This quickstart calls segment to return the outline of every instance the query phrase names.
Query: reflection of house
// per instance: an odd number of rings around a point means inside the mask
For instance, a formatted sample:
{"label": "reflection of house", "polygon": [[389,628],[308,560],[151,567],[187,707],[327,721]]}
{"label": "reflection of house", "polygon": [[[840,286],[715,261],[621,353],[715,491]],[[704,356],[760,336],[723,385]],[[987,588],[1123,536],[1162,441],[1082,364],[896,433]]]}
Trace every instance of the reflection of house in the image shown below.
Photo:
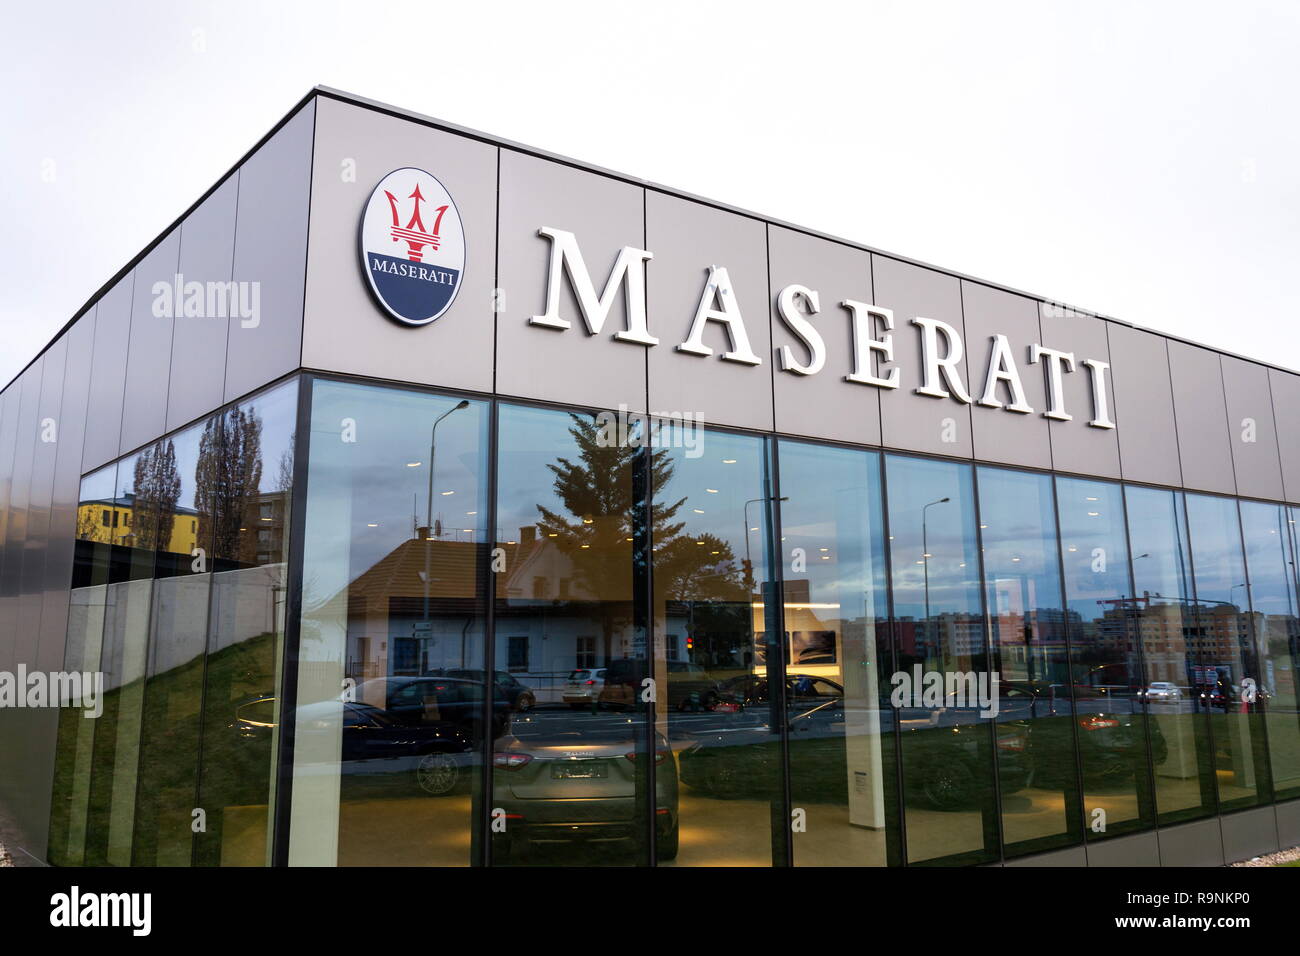
{"label": "reflection of house", "polygon": [[[474,654],[482,639],[483,563],[491,559],[488,545],[433,536],[407,539],[355,578],[347,588],[311,613],[317,618],[346,619],[348,674],[359,680],[380,676],[426,673],[449,667],[474,666]],[[496,668],[521,675],[565,675],[576,667],[600,667],[614,659],[646,655],[635,625],[632,574],[621,572],[600,583],[601,594],[594,593],[570,552],[536,528],[524,527],[517,540],[499,545],[506,570],[496,578]],[[669,660],[689,660],[707,667],[740,668],[754,662],[754,613],[743,600],[665,601],[664,656]],[[629,568],[628,554],[621,554],[610,566]],[[600,564],[598,552],[592,556],[597,569]]]}
{"label": "reflection of house", "polygon": [[[131,546],[135,543],[136,511],[136,496],[131,492],[126,492],[116,498],[96,499],[81,502],[78,509],[77,527],[78,537],[84,540]],[[174,508],[168,538],[161,550],[189,554],[195,548],[198,537],[198,513],[192,509],[178,506]]]}

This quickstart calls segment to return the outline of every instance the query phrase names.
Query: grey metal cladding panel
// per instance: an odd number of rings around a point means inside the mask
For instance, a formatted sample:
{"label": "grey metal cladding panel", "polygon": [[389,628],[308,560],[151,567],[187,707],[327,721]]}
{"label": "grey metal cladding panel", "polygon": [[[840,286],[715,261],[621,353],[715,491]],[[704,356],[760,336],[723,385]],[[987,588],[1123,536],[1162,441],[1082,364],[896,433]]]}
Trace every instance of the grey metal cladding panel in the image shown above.
{"label": "grey metal cladding panel", "polygon": [[1114,416],[1118,429],[1122,475],[1127,480],[1177,486],[1182,480],[1172,390],[1170,383],[1166,340],[1161,336],[1112,323],[1107,323],[1115,401]]}
{"label": "grey metal cladding panel", "polygon": [[[233,277],[238,282],[258,282],[258,314],[252,320],[237,316],[230,318],[225,367],[224,401],[231,401],[299,367],[302,348],[304,290],[311,191],[312,145],[318,99],[311,101],[240,167]],[[355,267],[342,278],[355,280]],[[354,237],[355,229],[344,231]]]}
{"label": "grey metal cladding panel", "polygon": [[43,369],[36,416],[32,471],[28,504],[27,532],[23,550],[20,585],[19,630],[15,644],[16,660],[34,667],[39,639],[44,589],[44,567],[48,549],[52,498],[68,336],[64,334],[42,356]]}
{"label": "grey metal cladding panel", "polygon": [[[772,361],[775,404],[775,428],[780,432],[874,445],[880,444],[880,390],[871,386],[846,384],[844,379],[852,370],[852,330],[849,311],[839,304],[847,299],[871,303],[871,255],[859,249],[771,225],[768,234],[772,349],[764,361]],[[805,316],[824,341],[825,366],[812,376],[780,371],[778,353],[787,346],[799,363],[806,364],[810,358],[807,347],[781,318],[775,302],[781,290],[795,282],[818,293],[820,313]],[[796,304],[803,310],[808,306],[800,300]]]}
{"label": "grey metal cladding panel", "polygon": [[1050,867],[1085,867],[1087,863],[1086,850],[1081,846],[1066,849],[1038,854],[1006,861],[1005,866],[1019,868]]}
{"label": "grey metal cladding panel", "polygon": [[1159,866],[1159,851],[1156,835],[1153,831],[1129,836],[1109,839],[1087,845],[1088,866],[1093,867]]}
{"label": "grey metal cladding panel", "polygon": [[48,847],[48,836],[55,755],[58,732],[59,710],[55,708],[21,709],[21,735],[26,753],[18,756],[17,804],[24,851],[39,860],[45,860]]}
{"label": "grey metal cladding panel", "polygon": [[[1040,342],[1039,301],[963,280],[961,286],[967,351],[969,358],[971,396],[977,401],[981,398],[995,334],[1006,335],[1032,413],[1024,414],[975,404],[971,409],[973,453],[975,459],[1049,469],[1052,462],[1047,418],[1042,417],[1047,408],[1046,385],[1042,365],[1029,365],[1030,345]],[[1005,405],[1013,401],[1004,382],[997,387],[995,399]]]}
{"label": "grey metal cladding panel", "polygon": [[[201,316],[190,316],[176,303],[172,334],[166,405],[165,432],[178,428],[223,404],[225,363],[229,325],[230,300],[238,301],[236,294],[219,306],[214,297],[209,301],[206,295]],[[236,171],[184,220],[180,227],[178,272],[185,284],[200,283],[205,288],[224,289],[231,280],[239,175]]]}
{"label": "grey metal cladding panel", "polygon": [[1217,352],[1171,340],[1168,344],[1183,482],[1186,488],[1233,494],[1236,490],[1220,356]]}
{"label": "grey metal cladding panel", "polygon": [[1224,865],[1223,845],[1218,817],[1160,829],[1157,834],[1159,842],[1161,865],[1165,867],[1215,867]]}
{"label": "grey metal cladding panel", "polygon": [[1300,800],[1293,800],[1276,804],[1275,808],[1278,831],[1279,845],[1283,847],[1289,847],[1300,845]]}
{"label": "grey metal cladding panel", "polygon": [[1221,368],[1228,415],[1229,435],[1237,494],[1279,500],[1284,497],[1277,433],[1267,367],[1235,357],[1221,356]]}
{"label": "grey metal cladding panel", "polygon": [[93,310],[77,322],[69,332],[63,382],[49,528],[49,540],[44,569],[45,602],[36,657],[37,668],[47,671],[61,669],[64,659],[67,613],[75,544],[76,517],[80,482],[80,467],[94,338],[94,315]]}
{"label": "grey metal cladding panel", "polygon": [[131,303],[134,273],[123,277],[116,285],[101,297],[95,308],[95,332],[90,383],[82,461],[82,472],[88,472],[117,457],[119,449],[122,407],[130,326]]}
{"label": "grey metal cladding panel", "polygon": [[[0,576],[9,553],[7,532],[11,516],[10,504],[12,492],[16,445],[17,421],[21,403],[21,377],[4,391],[0,408]],[[0,660],[5,657],[9,635],[12,630],[12,623],[8,616],[10,612],[8,604],[0,596]]]}
{"label": "grey metal cladding panel", "polygon": [[1279,850],[1277,820],[1274,808],[1270,806],[1226,814],[1218,819],[1221,824],[1225,861],[1231,863],[1249,859],[1255,856],[1274,852]]}
{"label": "grey metal cladding panel", "polygon": [[3,552],[9,513],[8,509],[11,490],[15,448],[16,423],[21,397],[21,386],[15,382],[0,395],[0,566],[3,561]]}
{"label": "grey metal cladding panel", "polygon": [[[1095,416],[1089,370],[1081,364],[1085,358],[1109,363],[1110,355],[1106,321],[1068,311],[1043,302],[1040,313],[1041,344],[1045,347],[1072,353],[1076,359],[1075,372],[1062,374],[1062,393],[1066,411],[1073,417],[1070,421],[1048,420],[1053,466],[1055,470],[1115,479],[1121,477],[1119,431],[1125,426],[1123,417],[1116,409],[1113,371],[1106,376],[1108,409],[1117,429],[1092,428],[1087,424]],[[1046,364],[1033,367],[1032,373],[1046,383]],[[1143,413],[1139,407],[1133,414]]]}
{"label": "grey metal cladding panel", "polygon": [[1286,499],[1292,502],[1300,502],[1300,375],[1273,369],[1269,369],[1269,381]]}
{"label": "grey metal cladding panel", "polygon": [[0,570],[0,670],[13,670],[17,660],[16,644],[22,623],[20,619],[22,564],[27,532],[27,522],[36,435],[43,360],[42,355],[22,374],[19,414],[16,424],[14,461],[9,501],[3,560]]}
{"label": "grey metal cladding panel", "polygon": [[[649,398],[650,410],[702,414],[709,423],[769,430],[773,428],[771,323],[768,299],[766,223],[665,194],[646,192],[646,248],[656,256],[648,265],[647,292],[649,328],[661,343],[648,351]],[[714,353],[705,357],[676,350],[687,338],[709,276],[709,264],[727,268],[731,289],[720,289],[721,295],[730,295],[742,319],[751,350],[763,361],[758,367],[724,360],[720,356],[732,347],[726,330],[719,322],[708,322],[702,341]]]}
{"label": "grey metal cladding panel", "polygon": [[[965,339],[959,279],[883,256],[872,254],[875,303],[893,310],[895,317],[895,366],[901,370],[899,388],[881,396],[882,443],[887,447],[927,452],[957,457],[970,457],[973,452],[969,407],[954,398],[941,399],[914,393],[922,383],[923,366],[920,329],[911,322],[918,316],[941,320],[954,327]],[[964,356],[959,367],[969,392],[969,367]]]}
{"label": "grey metal cladding panel", "polygon": [[[305,313],[303,320],[302,364],[307,367],[423,384],[490,391],[492,386],[494,257],[496,224],[496,147],[324,98],[317,104]],[[461,285],[449,309],[431,325],[410,327],[391,319],[373,298],[358,253],[359,220],[374,188],[385,175],[404,166],[425,169],[447,188],[462,218],[466,244],[466,260]],[[526,295],[519,288],[507,290],[507,301],[521,309]],[[558,376],[563,371],[551,367],[542,374]],[[355,177],[342,175],[355,167]]]}
{"label": "grey metal cladding panel", "polygon": [[121,432],[118,453],[125,453],[159,437],[166,431],[167,394],[170,375],[171,349],[176,320],[168,316],[154,316],[155,283],[173,284],[179,263],[179,227],[165,237],[136,267],[131,309],[125,384],[121,415]]}
{"label": "grey metal cladding panel", "polygon": [[[646,346],[614,340],[611,336],[628,326],[625,291],[620,289],[599,335],[589,335],[569,279],[563,281],[558,315],[571,323],[566,331],[528,324],[530,317],[545,313],[551,242],[537,232],[542,226],[574,233],[595,289],[599,296],[622,247],[654,249],[645,245],[644,190],[639,187],[503,148],[500,153],[500,205],[498,285],[506,299],[496,319],[496,388],[501,394],[609,408],[623,404],[633,411],[646,410]],[[652,311],[648,317],[651,333],[665,339]],[[667,340],[658,349],[673,347]]]}

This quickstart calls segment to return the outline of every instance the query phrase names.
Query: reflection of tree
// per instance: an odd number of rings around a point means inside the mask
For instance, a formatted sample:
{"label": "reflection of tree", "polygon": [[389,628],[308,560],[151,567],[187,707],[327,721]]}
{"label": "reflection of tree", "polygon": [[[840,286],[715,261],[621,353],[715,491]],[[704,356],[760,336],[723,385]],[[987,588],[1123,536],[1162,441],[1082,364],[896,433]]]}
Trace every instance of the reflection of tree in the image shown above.
{"label": "reflection of tree", "polygon": [[133,534],[136,546],[144,548],[168,548],[181,489],[181,480],[177,467],[174,443],[170,439],[148,448],[136,458],[133,477],[134,499],[132,505]]}
{"label": "reflection of tree", "polygon": [[[637,516],[643,513],[633,475],[644,452],[640,447],[608,441],[595,416],[572,413],[570,432],[577,450],[577,458],[561,457],[547,467],[555,476],[554,491],[568,512],[564,515],[538,504],[541,519],[537,530],[571,562],[576,583],[599,602],[605,658],[609,659],[614,631],[629,615],[631,602],[610,600],[612,595],[630,595],[632,564],[643,559],[635,555],[633,545],[642,530]],[[686,498],[660,504],[660,493],[673,478],[675,466],[668,448],[648,452],[651,489],[655,503],[651,530],[654,547],[654,574],[661,591],[675,599],[739,598],[743,591],[730,545],[711,535],[684,535],[685,522],[675,519]]]}
{"label": "reflection of tree", "polygon": [[255,408],[234,408],[210,418],[205,425],[200,441],[195,487],[195,506],[199,514],[199,542],[210,544],[216,557],[252,564],[255,551],[255,535],[241,535],[240,529],[247,526],[246,511],[256,507],[262,476],[261,442],[262,422]]}

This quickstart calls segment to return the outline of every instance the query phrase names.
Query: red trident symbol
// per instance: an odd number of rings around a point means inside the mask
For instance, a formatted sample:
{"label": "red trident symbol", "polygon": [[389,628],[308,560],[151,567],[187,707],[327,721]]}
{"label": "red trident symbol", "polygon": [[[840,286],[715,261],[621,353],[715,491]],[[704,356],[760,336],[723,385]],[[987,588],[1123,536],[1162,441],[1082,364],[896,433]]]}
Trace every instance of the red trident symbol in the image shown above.
{"label": "red trident symbol", "polygon": [[408,243],[408,260],[418,262],[422,260],[422,250],[426,245],[436,252],[440,241],[439,231],[442,219],[448,207],[444,205],[436,208],[437,215],[431,232],[426,230],[421,217],[420,204],[424,199],[417,183],[409,198],[414,199],[414,206],[412,215],[406,226],[401,226],[397,205],[397,200],[391,192],[385,190],[392,214],[391,236],[394,242],[404,241]]}

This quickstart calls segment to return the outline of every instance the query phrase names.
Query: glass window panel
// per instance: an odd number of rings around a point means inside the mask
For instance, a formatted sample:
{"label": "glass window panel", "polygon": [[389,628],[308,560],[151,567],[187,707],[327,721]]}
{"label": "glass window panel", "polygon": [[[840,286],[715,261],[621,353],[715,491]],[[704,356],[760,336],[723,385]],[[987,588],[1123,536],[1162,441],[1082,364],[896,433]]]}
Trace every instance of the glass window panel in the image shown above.
{"label": "glass window panel", "polygon": [[1199,671],[1194,678],[1195,691],[1205,701],[1209,712],[1220,811],[1250,806],[1269,800],[1270,787],[1264,738],[1262,704],[1243,700],[1244,681],[1259,684],[1259,656],[1255,649],[1237,503],[1234,499],[1188,494],[1186,498],[1196,599],[1196,623],[1194,638],[1198,646]]}
{"label": "glass window panel", "polygon": [[1300,795],[1300,725],[1297,718],[1296,655],[1300,626],[1297,612],[1292,541],[1288,511],[1285,506],[1253,501],[1241,501],[1241,514],[1257,647],[1261,658],[1256,696],[1264,710],[1273,787],[1278,800]]}
{"label": "glass window panel", "polygon": [[96,724],[85,858],[86,865],[127,866],[131,864],[147,652],[156,545],[159,490],[151,475],[161,456],[156,445],[118,461],[114,493],[101,512],[101,521],[111,542],[101,662],[104,678],[104,712]]}
{"label": "glass window panel", "polygon": [[[488,537],[485,525],[487,404],[405,390],[317,380],[313,386],[303,565],[303,591],[289,860],[296,865],[468,865],[472,859],[474,806],[479,797],[484,714],[491,706],[494,736],[508,726],[509,708],[528,705],[496,684],[486,689],[483,676],[484,606],[481,584]],[[230,679],[226,707],[232,703],[243,752],[261,765],[268,742],[267,700],[246,682]],[[231,639],[232,668],[241,655],[263,656],[253,632],[269,627],[245,615],[242,593],[221,602],[228,623],[213,631]],[[270,597],[280,585],[266,582],[267,564],[243,569],[232,588],[259,587]],[[256,528],[274,481],[244,507],[244,529]],[[262,551],[245,538],[229,560],[257,560]],[[210,673],[224,648],[211,650]]]}
{"label": "glass window panel", "polygon": [[[64,669],[84,673],[99,673],[110,562],[111,519],[106,523],[103,516],[110,512],[116,476],[115,464],[84,477],[80,487]],[[97,720],[85,717],[83,707],[66,706],[61,709],[54,775],[49,844],[50,863],[72,867],[84,863],[92,759]]]}
{"label": "glass window panel", "polygon": [[135,865],[189,866],[192,856],[192,811],[199,806],[196,793],[200,736],[200,719],[210,577],[206,562],[207,541],[199,553],[195,479],[198,466],[201,428],[195,427],[163,440],[144,456],[137,493],[151,497],[157,550],[142,729],[134,856]]}
{"label": "glass window panel", "polygon": [[[603,418],[593,414],[502,405],[498,412],[497,545],[506,565],[495,578],[495,667],[509,683],[499,683],[515,710],[508,732],[498,734],[494,747],[492,807],[504,813],[503,828],[493,833],[492,860],[495,865],[543,864],[632,865],[648,860],[646,709],[642,682],[648,675],[644,621],[633,556],[643,529],[643,492],[636,472],[644,466],[644,452],[635,443],[612,440]],[[660,796],[656,818],[667,842],[676,827],[675,777],[663,742],[656,749],[663,761],[656,769]]]}
{"label": "glass window panel", "polygon": [[[658,861],[689,865],[771,866],[774,854],[774,822],[784,818],[781,688],[771,688],[781,675],[780,657],[769,650],[767,599],[770,497],[765,442],[760,438],[699,430],[692,445],[676,439],[685,433],[678,422],[655,422],[653,533],[655,655],[654,674],[659,689],[656,714],[658,736],[666,737],[680,777],[680,836],[673,834],[669,851],[661,838]],[[667,786],[674,763],[659,763],[659,811],[675,812]]]}
{"label": "glass window panel", "polygon": [[1125,490],[1135,596],[1134,623],[1139,630],[1147,682],[1145,696],[1157,811],[1161,825],[1168,825],[1214,812],[1215,798],[1208,717],[1202,697],[1193,691],[1199,651],[1197,641],[1182,495],[1168,490],[1127,486]]}
{"label": "glass window panel", "polygon": [[1147,755],[1146,723],[1142,708],[1144,681],[1136,615],[1137,602],[1132,592],[1122,488],[1117,484],[1074,478],[1057,478],[1056,485],[1072,667],[1072,683],[1088,839],[1099,839],[1151,826],[1154,813]]}
{"label": "glass window panel", "polygon": [[980,468],[978,474],[981,538],[992,646],[1000,682],[996,751],[1002,807],[1003,838],[1007,857],[1082,841],[1082,819],[1075,750],[1075,734],[1053,487],[1050,476],[1002,469]]}
{"label": "glass window panel", "polygon": [[[887,865],[887,833],[898,828],[893,712],[889,705],[889,676],[893,668],[888,640],[886,579],[879,454],[782,440],[779,446],[780,476],[789,498],[780,506],[783,554],[791,557],[782,588],[789,663],[786,674],[791,804],[805,814],[805,828],[794,833],[795,865]],[[735,697],[740,704],[753,678],[741,677],[724,686],[724,701]]]}
{"label": "glass window panel", "polygon": [[993,777],[992,722],[980,716],[990,688],[976,533],[976,508],[970,465],[888,455],[886,470],[898,681],[894,691],[900,728],[906,846],[908,862],[957,865],[997,859],[998,820]]}
{"label": "glass window panel", "polygon": [[206,828],[195,837],[196,864],[258,866],[269,864],[269,836],[278,740],[278,701],[283,650],[289,530],[298,387],[296,380],[248,399],[206,422],[197,447],[192,524],[182,531],[197,534],[198,546],[206,549],[211,582],[206,611],[203,735],[198,804],[206,814]]}

